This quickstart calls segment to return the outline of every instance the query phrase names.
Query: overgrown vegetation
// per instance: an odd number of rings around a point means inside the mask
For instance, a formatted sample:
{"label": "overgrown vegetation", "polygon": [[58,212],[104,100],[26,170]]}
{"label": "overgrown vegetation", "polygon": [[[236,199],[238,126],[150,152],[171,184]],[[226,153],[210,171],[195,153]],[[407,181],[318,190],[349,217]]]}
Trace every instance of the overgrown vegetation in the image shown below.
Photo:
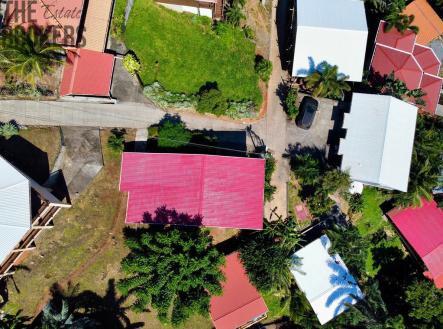
{"label": "overgrown vegetation", "polygon": [[190,95],[196,95],[201,87],[208,82],[216,82],[219,89],[228,101],[253,101],[257,108],[263,102],[258,85],[258,75],[255,71],[255,45],[245,37],[242,30],[229,24],[219,23],[213,30],[210,20],[203,17],[181,14],[160,7],[151,0],[142,1],[136,0],[129,19],[124,36],[124,40],[127,47],[134,51],[142,64],[142,68],[139,75],[144,84],[148,85],[158,81],[169,92]]}
{"label": "overgrown vegetation", "polygon": [[130,53],[129,53],[125,55],[123,59],[123,65],[126,70],[133,76],[135,75],[139,72],[141,68],[141,64],[140,63],[134,55]]}
{"label": "overgrown vegetation", "polygon": [[153,225],[148,229],[141,229],[137,230],[129,229],[125,230],[126,244],[130,250],[129,255],[122,260],[122,270],[126,276],[117,285],[120,292],[125,296],[131,295],[135,298],[131,308],[137,312],[143,312],[150,306],[157,311],[159,319],[165,323],[171,323],[175,326],[182,324],[193,314],[208,315],[210,295],[220,295],[222,291],[220,283],[224,278],[220,268],[224,263],[224,256],[217,251],[212,245],[212,239],[208,231],[195,228],[157,226]]}
{"label": "overgrown vegetation", "polygon": [[158,128],[158,147],[165,148],[179,148],[188,144],[192,137],[192,132],[186,128],[186,124],[180,121],[176,122],[171,120],[166,120],[160,124]]}
{"label": "overgrown vegetation", "polygon": [[256,60],[255,69],[261,80],[265,81],[263,82],[268,82],[270,78],[272,71],[272,62],[260,56],[258,56]]}
{"label": "overgrown vegetation", "polygon": [[154,102],[158,106],[164,108],[192,108],[196,106],[196,97],[192,95],[188,95],[183,93],[176,93],[168,91],[163,88],[159,82],[154,82],[144,88],[144,95]]}
{"label": "overgrown vegetation", "polygon": [[123,151],[125,146],[125,139],[124,135],[125,135],[124,131],[122,131],[114,129],[109,137],[107,142],[107,146],[111,153],[116,156],[120,155]]}
{"label": "overgrown vegetation", "polygon": [[274,195],[276,191],[276,187],[275,186],[271,184],[272,177],[274,172],[276,168],[276,162],[273,156],[269,153],[267,153],[266,156],[265,161],[266,159],[265,168],[265,178],[264,193],[264,197],[266,202],[272,201]]}
{"label": "overgrown vegetation", "polygon": [[298,89],[293,87],[291,88],[290,88],[286,96],[285,101],[285,107],[288,118],[292,120],[295,120],[298,115],[299,111],[299,109],[297,105],[298,95]]}

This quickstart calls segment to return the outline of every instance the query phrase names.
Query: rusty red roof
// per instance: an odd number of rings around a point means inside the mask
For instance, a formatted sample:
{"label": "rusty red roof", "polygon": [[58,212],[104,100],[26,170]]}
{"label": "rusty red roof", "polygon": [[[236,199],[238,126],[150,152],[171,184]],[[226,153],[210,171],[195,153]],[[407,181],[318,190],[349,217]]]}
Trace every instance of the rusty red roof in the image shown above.
{"label": "rusty red roof", "polygon": [[438,75],[440,68],[440,62],[431,48],[424,46],[415,43],[416,35],[408,29],[403,35],[395,28],[388,32],[384,32],[385,21],[381,21],[379,25],[374,52],[371,63],[372,70],[382,75],[388,75],[393,72],[395,77],[403,81],[406,85],[408,89],[421,89],[427,94],[422,99],[427,103],[423,106],[423,110],[433,114],[435,113],[440,95],[441,86],[443,80]]}
{"label": "rusty red roof", "polygon": [[266,314],[268,309],[262,297],[255,287],[251,284],[239,257],[239,253],[235,252],[226,257],[226,264],[222,269],[225,275],[226,281],[222,283],[223,293],[221,296],[212,296],[210,304],[210,314],[216,329],[233,329],[238,328]]}
{"label": "rusty red roof", "polygon": [[426,275],[432,279],[438,288],[443,288],[443,210],[437,207],[436,201],[424,201],[421,207],[414,208],[412,207],[404,209],[395,209],[389,212],[388,215],[406,240],[420,257],[428,269]]}
{"label": "rusty red roof", "polygon": [[64,68],[60,89],[60,96],[73,95],[96,96],[109,97],[112,80],[114,64],[114,55],[83,49],[67,49],[67,59]]}
{"label": "rusty red roof", "polygon": [[261,159],[207,155],[156,153],[124,153],[122,159],[120,186],[120,190],[129,192],[126,219],[126,223],[146,223],[196,225],[245,229],[262,229],[263,219],[264,182],[265,160]]}

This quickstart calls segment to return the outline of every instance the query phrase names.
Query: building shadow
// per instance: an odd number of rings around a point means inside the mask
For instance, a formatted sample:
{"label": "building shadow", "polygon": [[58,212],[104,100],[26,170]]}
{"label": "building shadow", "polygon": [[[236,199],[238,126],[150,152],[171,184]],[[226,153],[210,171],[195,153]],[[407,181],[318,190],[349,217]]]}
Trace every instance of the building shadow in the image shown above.
{"label": "building shadow", "polygon": [[15,135],[8,139],[0,138],[0,155],[4,157],[8,161],[25,174],[40,184],[43,184],[48,179],[50,171],[49,165],[48,154],[37,147],[25,139],[18,135]]}
{"label": "building shadow", "polygon": [[333,107],[331,119],[333,122],[333,127],[329,130],[327,139],[328,151],[327,155],[327,159],[330,164],[335,167],[341,167],[342,156],[338,154],[340,142],[340,139],[346,137],[346,131],[343,127],[344,116],[347,111],[348,113],[350,103],[340,101],[337,105]]}
{"label": "building shadow", "polygon": [[192,215],[183,212],[179,212],[174,208],[168,208],[164,205],[156,209],[154,213],[146,212],[143,215],[143,222],[141,223],[148,224],[175,225],[192,226],[201,226],[203,217],[200,214]]}
{"label": "building shadow", "polygon": [[276,19],[275,23],[277,28],[277,33],[278,43],[281,65],[282,70],[289,70],[291,65],[293,53],[296,21],[296,17],[294,9],[295,1],[285,0],[279,0],[277,5],[276,12]]}

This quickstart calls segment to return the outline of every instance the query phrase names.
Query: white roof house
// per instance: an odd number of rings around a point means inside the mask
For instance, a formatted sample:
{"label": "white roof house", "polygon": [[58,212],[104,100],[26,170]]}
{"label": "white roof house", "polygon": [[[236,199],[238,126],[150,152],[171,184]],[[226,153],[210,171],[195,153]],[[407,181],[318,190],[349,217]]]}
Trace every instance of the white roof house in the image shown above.
{"label": "white roof house", "polygon": [[347,309],[348,304],[352,305],[357,303],[357,298],[362,299],[364,296],[353,276],[349,272],[346,266],[338,254],[331,256],[328,251],[331,245],[329,238],[325,234],[319,238],[293,254],[294,263],[301,263],[301,265],[291,267],[291,273],[292,273],[300,290],[303,291],[322,325],[333,319]]}
{"label": "white roof house", "polygon": [[345,138],[341,139],[338,153],[342,155],[341,170],[348,170],[351,178],[366,185],[370,185],[388,189],[393,189],[406,192],[408,187],[408,183],[414,139],[417,114],[417,107],[393,97],[385,95],[375,95],[354,93],[350,113],[345,114],[343,128],[347,129]]}
{"label": "white roof house", "polygon": [[4,260],[29,229],[31,228],[31,214],[30,187],[31,189],[30,181],[22,174],[4,159],[0,156],[0,263]]}
{"label": "white roof house", "polygon": [[331,65],[337,65],[340,73],[349,76],[349,81],[358,81],[362,80],[368,33],[364,4],[362,0],[296,0],[296,32],[292,75],[303,77],[315,70],[319,64],[326,62]]}

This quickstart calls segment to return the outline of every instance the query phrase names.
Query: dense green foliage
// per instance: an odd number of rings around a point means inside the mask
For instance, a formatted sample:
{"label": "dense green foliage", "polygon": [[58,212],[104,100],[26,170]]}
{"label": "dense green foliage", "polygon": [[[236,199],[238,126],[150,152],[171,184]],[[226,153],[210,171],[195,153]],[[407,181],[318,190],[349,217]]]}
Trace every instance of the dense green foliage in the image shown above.
{"label": "dense green foliage", "polygon": [[25,329],[30,327],[26,324],[30,319],[27,317],[21,316],[19,311],[15,314],[4,314],[0,315],[0,329]]}
{"label": "dense green foliage", "polygon": [[264,195],[265,201],[270,202],[273,198],[273,196],[276,191],[276,187],[275,186],[271,184],[272,176],[276,168],[276,162],[273,156],[269,153],[266,154],[265,172],[265,176]]}
{"label": "dense green foliage", "polygon": [[26,32],[20,27],[11,30],[7,30],[0,39],[0,68],[5,71],[5,74],[8,79],[28,83],[34,87],[42,79],[44,74],[52,72],[56,64],[61,63],[59,58],[64,52],[63,47],[50,43],[47,35],[41,33],[37,29],[32,27]]}
{"label": "dense green foliage", "polygon": [[240,29],[227,24],[219,23],[214,31],[211,27],[211,21],[205,17],[201,17],[173,12],[157,5],[151,0],[135,0],[134,6],[131,12],[124,36],[124,40],[127,47],[135,52],[142,65],[140,73],[140,78],[145,85],[158,81],[167,90],[174,93],[183,93],[189,95],[194,95],[208,82],[217,83],[219,89],[228,100],[237,101],[251,100],[258,106],[262,103],[262,98],[258,85],[258,76],[254,69],[255,63],[255,45],[244,36],[244,32]]}
{"label": "dense green foliage", "polygon": [[297,105],[298,93],[298,89],[296,88],[290,88],[285,99],[285,104],[286,112],[290,120],[295,120],[299,112],[299,109]]}
{"label": "dense green foliage", "polygon": [[443,325],[443,291],[438,289],[429,281],[422,280],[413,282],[410,286],[407,287],[406,294],[406,300],[410,307],[409,316],[415,319],[418,325],[424,327],[431,328],[436,324]]}
{"label": "dense green foliage", "polygon": [[258,58],[256,62],[255,69],[260,78],[265,82],[268,82],[272,72],[272,62],[268,60],[261,57],[259,58]]}
{"label": "dense green foliage", "polygon": [[0,123],[0,136],[4,137],[6,139],[12,138],[11,137],[19,134],[19,129],[16,124],[15,124],[12,122],[8,122],[6,123]]}
{"label": "dense green foliage", "polygon": [[349,208],[352,213],[358,213],[362,211],[364,206],[362,194],[356,193],[351,195],[348,197]]}
{"label": "dense green foliage", "polygon": [[141,64],[140,63],[133,54],[128,53],[128,54],[125,55],[123,59],[123,65],[126,70],[133,76],[139,72],[141,68]]}
{"label": "dense green foliage", "polygon": [[167,120],[161,124],[158,128],[158,146],[164,148],[178,148],[187,145],[190,141],[192,137],[192,132],[188,130],[183,122],[175,122]]}
{"label": "dense green foliage", "polygon": [[403,14],[403,11],[406,6],[406,0],[395,0],[390,2],[387,12],[386,16],[384,18],[386,22],[384,29],[385,32],[388,32],[394,28],[398,30],[403,35],[408,29],[412,31],[417,34],[419,30],[417,26],[413,26],[412,23],[414,20],[414,15],[409,15]]}
{"label": "dense green foliage", "polygon": [[196,109],[199,113],[210,113],[214,114],[218,116],[225,114],[227,106],[226,100],[219,89],[212,88],[208,89],[202,91],[199,96]]}
{"label": "dense green foliage", "polygon": [[218,295],[222,292],[220,282],[225,279],[220,269],[224,262],[224,258],[212,244],[212,239],[208,231],[195,228],[152,226],[148,229],[141,229],[137,230],[127,229],[125,233],[126,244],[131,251],[122,261],[122,270],[125,276],[117,285],[120,292],[125,296],[133,296],[132,309],[137,312],[144,312],[149,305],[157,311],[159,319],[163,322],[170,322],[174,325],[180,325],[192,315],[197,314],[207,316],[208,312],[210,295]]}
{"label": "dense green foliage", "polygon": [[285,220],[279,220],[270,222],[264,219],[264,230],[251,233],[244,233],[241,239],[240,256],[252,283],[261,291],[289,290],[293,278],[289,269],[291,265],[291,258],[295,247],[300,243],[301,238],[297,231],[297,224],[294,219],[289,218]]}
{"label": "dense green foliage", "polygon": [[443,147],[443,119],[439,117],[434,117],[419,115],[417,121],[414,145],[412,156],[412,160],[409,178],[408,193],[394,192],[393,194],[395,201],[398,205],[420,205],[423,197],[427,199],[431,198],[431,192],[434,187],[438,185],[438,181],[443,165],[443,160],[441,154]]}
{"label": "dense green foliage", "polygon": [[311,89],[313,97],[325,97],[335,99],[340,99],[344,96],[344,92],[350,91],[351,89],[350,85],[345,81],[350,77],[338,73],[338,66],[324,63],[319,67],[305,78],[307,88]]}
{"label": "dense green foliage", "polygon": [[246,18],[245,17],[241,4],[236,1],[235,1],[227,7],[226,14],[226,21],[236,27],[240,26],[241,21]]}
{"label": "dense green foliage", "polygon": [[113,154],[118,155],[122,153],[124,149],[125,145],[125,141],[124,134],[116,132],[114,132],[114,133],[110,135],[107,142],[107,146],[108,148]]}

